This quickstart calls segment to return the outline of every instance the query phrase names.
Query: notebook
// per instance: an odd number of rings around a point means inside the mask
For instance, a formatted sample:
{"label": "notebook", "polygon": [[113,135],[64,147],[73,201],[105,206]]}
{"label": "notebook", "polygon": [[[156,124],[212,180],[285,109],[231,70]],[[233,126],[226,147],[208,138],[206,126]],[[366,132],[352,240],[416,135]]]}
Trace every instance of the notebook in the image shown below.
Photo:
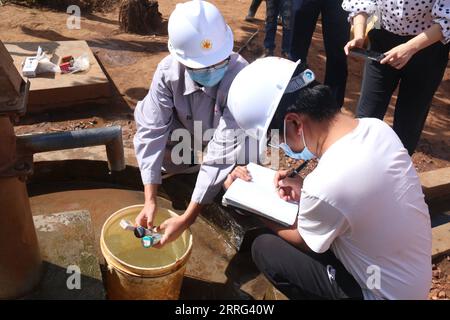
{"label": "notebook", "polygon": [[228,189],[221,200],[224,206],[233,206],[256,214],[286,226],[292,226],[295,222],[298,210],[298,202],[287,202],[279,197],[273,182],[276,171],[269,168],[263,167],[254,163],[248,163],[247,169],[252,177],[252,181],[248,182],[241,179],[236,179]]}

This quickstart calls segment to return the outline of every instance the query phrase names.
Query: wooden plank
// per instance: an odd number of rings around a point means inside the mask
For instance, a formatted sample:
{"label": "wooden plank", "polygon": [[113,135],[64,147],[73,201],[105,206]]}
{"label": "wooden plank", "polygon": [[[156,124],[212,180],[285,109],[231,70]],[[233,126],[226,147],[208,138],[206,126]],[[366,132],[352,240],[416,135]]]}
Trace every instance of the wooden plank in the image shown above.
{"label": "wooden plank", "polygon": [[446,254],[450,253],[450,222],[449,222],[442,225],[432,228],[432,255],[433,259]]}
{"label": "wooden plank", "polygon": [[426,172],[420,173],[419,176],[422,186],[423,191],[427,200],[444,197],[450,195],[450,167],[446,168],[443,168]]}

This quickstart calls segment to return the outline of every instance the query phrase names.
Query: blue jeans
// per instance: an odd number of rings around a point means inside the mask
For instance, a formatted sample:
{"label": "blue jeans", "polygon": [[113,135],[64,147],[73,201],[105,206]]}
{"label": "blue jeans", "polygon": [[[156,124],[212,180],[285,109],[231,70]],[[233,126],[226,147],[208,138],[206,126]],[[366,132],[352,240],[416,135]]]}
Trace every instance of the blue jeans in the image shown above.
{"label": "blue jeans", "polygon": [[322,27],[325,51],[326,51],[326,71],[324,83],[330,87],[339,106],[342,106],[344,100],[347,77],[347,58],[343,48],[349,40],[350,32],[350,25],[347,19],[348,13],[341,8],[342,0],[294,0],[294,5],[292,34],[293,34],[290,54],[290,58],[295,61],[299,59],[303,62],[307,62],[307,57],[313,33],[316,27],[317,21],[320,13],[322,18]]}
{"label": "blue jeans", "polygon": [[291,42],[291,20],[292,4],[292,0],[266,0],[266,13],[265,30],[264,47],[269,50],[275,50],[275,37],[277,29],[278,16],[281,15],[282,21],[283,32],[282,43],[282,52],[287,54],[290,52]]}

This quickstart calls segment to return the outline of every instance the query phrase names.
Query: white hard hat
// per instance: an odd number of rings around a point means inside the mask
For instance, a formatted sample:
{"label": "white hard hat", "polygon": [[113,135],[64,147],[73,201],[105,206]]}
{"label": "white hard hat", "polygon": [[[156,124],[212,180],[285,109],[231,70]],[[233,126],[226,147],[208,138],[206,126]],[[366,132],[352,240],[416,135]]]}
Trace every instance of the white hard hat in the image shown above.
{"label": "white hard hat", "polygon": [[191,68],[202,68],[214,65],[226,59],[232,53],[233,45],[233,34],[220,12],[214,5],[209,2],[198,0],[177,4],[169,19],[168,26],[168,33],[169,37],[168,46],[170,52],[175,59],[184,65]]}
{"label": "white hard hat", "polygon": [[267,142],[267,132],[275,113],[284,93],[296,91],[310,83],[315,79],[314,73],[308,69],[297,76],[293,78],[293,75],[301,60],[294,62],[286,59],[275,57],[266,57],[255,61],[247,66],[239,72],[231,84],[228,95],[227,105],[237,124],[250,136],[259,140],[259,149],[261,154],[265,151]]}

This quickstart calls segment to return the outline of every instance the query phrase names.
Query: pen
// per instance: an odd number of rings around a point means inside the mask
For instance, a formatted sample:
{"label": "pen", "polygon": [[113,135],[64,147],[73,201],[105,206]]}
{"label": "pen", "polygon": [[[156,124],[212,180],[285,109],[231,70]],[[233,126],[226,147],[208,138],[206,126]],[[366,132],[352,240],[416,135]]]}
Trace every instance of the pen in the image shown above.
{"label": "pen", "polygon": [[[293,177],[306,167],[309,161],[305,161],[301,164],[291,172],[286,176],[290,178],[292,178]],[[281,188],[278,186],[276,186],[276,191],[277,191]]]}
{"label": "pen", "polygon": [[292,178],[293,177],[297,174],[302,170],[305,168],[309,161],[305,161],[301,164],[295,169],[290,173],[289,172],[288,177]]}

